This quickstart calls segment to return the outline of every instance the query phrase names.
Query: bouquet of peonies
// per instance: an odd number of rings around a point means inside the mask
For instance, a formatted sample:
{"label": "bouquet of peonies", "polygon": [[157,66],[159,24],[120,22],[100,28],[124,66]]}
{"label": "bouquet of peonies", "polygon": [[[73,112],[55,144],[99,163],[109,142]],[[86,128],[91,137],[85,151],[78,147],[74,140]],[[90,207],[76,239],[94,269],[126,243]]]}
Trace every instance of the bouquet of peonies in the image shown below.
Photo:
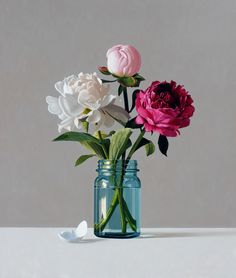
{"label": "bouquet of peonies", "polygon": [[[53,141],[77,141],[86,149],[88,153],[80,156],[75,163],[76,166],[95,156],[100,159],[104,159],[116,162],[121,159],[124,167],[138,149],[145,147],[146,155],[148,156],[155,152],[155,145],[150,138],[144,137],[146,132],[155,137],[153,141],[157,141],[159,149],[162,154],[167,155],[168,143],[167,137],[174,137],[180,134],[180,129],[186,127],[190,124],[190,119],[194,112],[193,100],[186,89],[181,85],[177,85],[175,81],[155,81],[145,90],[137,89],[145,78],[139,74],[141,63],[141,58],[139,53],[133,46],[127,45],[116,45],[107,51],[107,66],[97,68],[102,74],[111,78],[100,79],[96,73],[80,73],[77,75],[72,75],[56,83],[55,87],[59,94],[59,97],[48,96],[46,100],[49,112],[58,116],[60,120],[58,127],[60,133],[63,129],[68,130]],[[111,93],[109,83],[117,81],[118,87],[118,94]],[[115,103],[118,96],[123,96],[124,108]],[[136,88],[132,93],[132,102],[130,105],[128,99],[128,89]],[[139,129],[139,135],[134,140],[132,137],[132,129]],[[113,130],[112,127],[116,121],[122,126],[117,130]],[[100,230],[105,227],[106,222],[103,218],[101,222],[98,226]],[[122,219],[132,224],[124,212]],[[135,108],[136,114],[132,118],[130,115]],[[122,231],[126,230],[124,222],[122,226]],[[133,221],[133,229],[135,229],[135,221]],[[120,187],[122,184],[122,177],[120,180]],[[158,133],[158,139],[155,138]]]}

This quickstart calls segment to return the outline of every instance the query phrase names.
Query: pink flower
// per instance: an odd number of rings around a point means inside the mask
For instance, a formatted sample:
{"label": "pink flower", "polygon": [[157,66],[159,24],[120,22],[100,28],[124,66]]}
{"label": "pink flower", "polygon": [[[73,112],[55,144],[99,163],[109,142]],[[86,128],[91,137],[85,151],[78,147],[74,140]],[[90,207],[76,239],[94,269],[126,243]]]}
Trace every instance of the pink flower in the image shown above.
{"label": "pink flower", "polygon": [[192,106],[193,101],[191,97],[182,85],[176,85],[176,82],[172,81],[170,83],[165,81],[163,82],[155,81],[144,91],[140,91],[137,95],[135,104],[138,115],[135,120],[137,124],[144,125],[145,130],[148,132],[157,132],[165,136],[174,137],[180,134],[179,129],[186,127],[190,124],[190,118],[193,114],[195,109],[193,105]]}
{"label": "pink flower", "polygon": [[110,72],[115,75],[121,77],[128,77],[132,76],[138,72],[141,66],[141,57],[139,53],[136,49],[135,47],[128,45],[116,45],[109,49],[106,54],[107,58],[107,65],[109,72]]}

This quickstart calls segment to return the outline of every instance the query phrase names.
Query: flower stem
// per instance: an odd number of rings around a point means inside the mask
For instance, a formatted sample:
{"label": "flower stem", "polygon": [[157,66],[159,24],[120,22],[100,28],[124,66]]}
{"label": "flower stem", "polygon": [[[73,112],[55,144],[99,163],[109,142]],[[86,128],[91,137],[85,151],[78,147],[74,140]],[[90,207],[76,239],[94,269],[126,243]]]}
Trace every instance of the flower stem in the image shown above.
{"label": "flower stem", "polygon": [[123,89],[123,93],[124,103],[125,109],[129,114],[129,107],[128,98],[127,89],[125,86]]}
{"label": "flower stem", "polygon": [[136,150],[145,133],[145,130],[141,130],[141,131],[138,137],[134,143],[127,157],[127,160],[130,160],[132,156]]}
{"label": "flower stem", "polygon": [[[125,87],[123,87],[123,96],[125,109],[129,114],[129,105],[128,101],[127,88]],[[122,160],[125,160],[126,154],[126,150],[122,155]]]}

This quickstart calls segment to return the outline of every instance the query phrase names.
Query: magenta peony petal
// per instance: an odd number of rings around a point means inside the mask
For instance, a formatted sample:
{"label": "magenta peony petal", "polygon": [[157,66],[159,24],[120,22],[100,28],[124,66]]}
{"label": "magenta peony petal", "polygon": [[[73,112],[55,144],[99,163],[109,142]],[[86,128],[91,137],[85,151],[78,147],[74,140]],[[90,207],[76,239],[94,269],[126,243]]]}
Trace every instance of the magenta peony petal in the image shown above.
{"label": "magenta peony petal", "polygon": [[192,106],[193,101],[191,97],[182,85],[177,85],[175,81],[172,80],[169,84],[167,81],[162,82],[158,81],[154,81],[145,91],[141,91],[137,96],[136,101],[136,110],[138,114],[137,118],[137,122],[144,124],[145,130],[149,132],[157,132],[163,135],[171,137],[176,137],[179,133],[179,128],[187,127],[190,123],[190,118],[193,114],[195,109],[193,105]]}
{"label": "magenta peony petal", "polygon": [[155,126],[148,124],[150,123],[145,122],[144,125],[145,131],[150,132],[154,131],[155,130]]}
{"label": "magenta peony petal", "polygon": [[138,115],[135,120],[136,124],[144,124],[145,120],[144,118],[143,118],[139,115]]}
{"label": "magenta peony petal", "polygon": [[166,128],[156,128],[156,132],[157,132],[165,136],[170,137],[176,137],[179,133],[179,131],[174,129]]}
{"label": "magenta peony petal", "polygon": [[147,109],[143,108],[142,104],[141,106],[140,98],[138,96],[136,99],[136,110],[141,117],[146,118],[150,118],[152,116],[148,111]]}
{"label": "magenta peony petal", "polygon": [[187,118],[182,120],[180,128],[183,128],[189,126],[190,122],[190,120],[191,119]]}

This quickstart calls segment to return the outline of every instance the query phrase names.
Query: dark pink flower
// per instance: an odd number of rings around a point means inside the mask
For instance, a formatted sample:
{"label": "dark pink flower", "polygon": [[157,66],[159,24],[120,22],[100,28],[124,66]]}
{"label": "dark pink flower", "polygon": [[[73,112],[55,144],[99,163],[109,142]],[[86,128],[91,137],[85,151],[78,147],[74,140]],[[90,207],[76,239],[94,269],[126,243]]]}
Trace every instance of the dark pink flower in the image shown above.
{"label": "dark pink flower", "polygon": [[191,97],[182,85],[176,85],[176,82],[172,81],[170,83],[165,81],[163,82],[155,81],[144,91],[140,91],[137,95],[135,104],[138,115],[135,120],[137,124],[142,124],[147,132],[157,132],[165,136],[174,137],[180,134],[179,129],[186,127],[190,124],[190,118],[193,114],[195,109],[193,105],[192,106],[193,101]]}

